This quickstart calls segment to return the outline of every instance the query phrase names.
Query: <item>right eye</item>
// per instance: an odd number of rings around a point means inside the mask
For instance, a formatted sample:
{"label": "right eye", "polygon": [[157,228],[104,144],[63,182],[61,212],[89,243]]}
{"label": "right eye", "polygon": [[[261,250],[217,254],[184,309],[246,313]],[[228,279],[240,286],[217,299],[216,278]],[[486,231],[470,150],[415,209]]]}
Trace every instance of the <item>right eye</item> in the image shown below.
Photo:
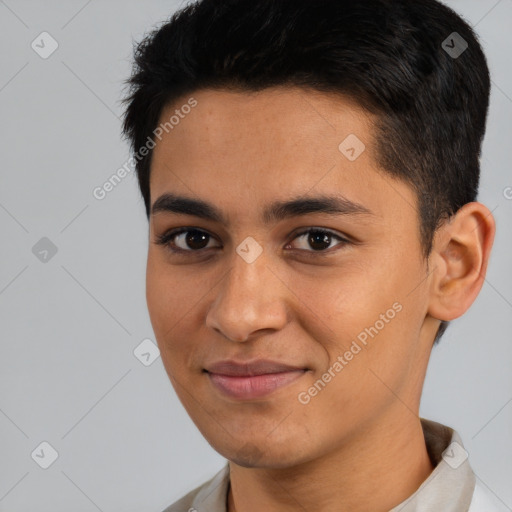
{"label": "right eye", "polygon": [[206,232],[196,228],[184,227],[171,230],[157,237],[156,243],[165,247],[172,252],[177,253],[190,252],[197,253],[203,250],[211,248],[207,245],[213,240],[213,236]]}

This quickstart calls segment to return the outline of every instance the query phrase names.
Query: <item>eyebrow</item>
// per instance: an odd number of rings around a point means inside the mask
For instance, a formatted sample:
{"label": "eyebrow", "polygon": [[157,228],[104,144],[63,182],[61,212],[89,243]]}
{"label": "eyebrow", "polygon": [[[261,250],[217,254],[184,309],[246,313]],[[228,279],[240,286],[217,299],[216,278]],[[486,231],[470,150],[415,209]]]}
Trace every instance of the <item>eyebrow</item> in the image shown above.
{"label": "eyebrow", "polygon": [[[318,213],[336,216],[341,215],[373,215],[373,212],[364,206],[341,196],[334,196],[322,195],[313,197],[300,197],[285,201],[275,201],[265,208],[262,217],[263,223],[268,224],[292,217]],[[151,209],[151,215],[161,212],[190,215],[226,225],[229,224],[222,212],[214,205],[205,201],[169,193],[165,193],[155,200]]]}

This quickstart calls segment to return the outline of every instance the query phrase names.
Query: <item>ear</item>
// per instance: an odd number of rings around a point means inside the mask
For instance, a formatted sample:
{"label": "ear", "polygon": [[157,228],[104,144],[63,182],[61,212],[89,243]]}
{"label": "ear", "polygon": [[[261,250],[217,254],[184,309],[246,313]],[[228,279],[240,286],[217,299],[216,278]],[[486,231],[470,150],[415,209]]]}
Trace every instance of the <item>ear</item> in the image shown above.
{"label": "ear", "polygon": [[430,296],[428,312],[431,316],[439,320],[449,321],[459,317],[466,312],[476,298],[483,285],[495,233],[495,222],[491,212],[482,203],[473,202],[465,205],[436,231],[429,260],[429,266],[432,270],[430,282]]}

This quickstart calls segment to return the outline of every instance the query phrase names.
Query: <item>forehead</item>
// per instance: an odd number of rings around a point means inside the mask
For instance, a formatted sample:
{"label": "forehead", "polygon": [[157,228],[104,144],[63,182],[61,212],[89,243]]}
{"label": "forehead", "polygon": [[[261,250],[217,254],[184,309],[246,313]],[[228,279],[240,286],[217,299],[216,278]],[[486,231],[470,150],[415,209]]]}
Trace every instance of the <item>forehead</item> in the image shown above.
{"label": "forehead", "polygon": [[[352,101],[339,95],[327,94],[299,88],[275,87],[256,92],[201,89],[192,95],[198,104],[169,131],[163,134],[164,144],[158,144],[154,151],[154,157],[157,161],[162,151],[165,158],[172,158],[171,152],[177,157],[193,148],[193,152],[187,155],[188,159],[203,159],[207,153],[227,160],[230,156],[234,161],[246,161],[246,166],[256,158],[258,163],[254,162],[254,167],[259,168],[262,161],[278,163],[285,159],[302,160],[306,163],[340,157],[338,146],[348,135],[353,134],[364,140],[367,150],[371,151],[372,142],[371,137],[373,119]],[[161,126],[187,103],[188,98],[184,97],[163,109],[160,121]]]}
{"label": "forehead", "polygon": [[[384,182],[397,181],[383,173],[376,164],[373,130],[375,119],[349,99],[342,96],[297,88],[278,87],[255,92],[238,92],[223,90],[200,90],[177,101],[163,110],[160,120],[161,126],[193,97],[198,104],[186,114],[181,111],[180,120],[171,130],[164,131],[153,152],[150,183],[152,203],[162,193],[173,192],[214,201],[229,210],[229,205],[266,205],[269,198],[276,199],[317,193],[330,194],[338,192],[352,201],[364,204],[369,201],[373,203],[372,210],[378,212],[397,205],[396,197],[409,196],[409,202],[415,203],[410,189],[402,183],[396,183],[391,187]],[[408,189],[397,194],[396,186]]]}

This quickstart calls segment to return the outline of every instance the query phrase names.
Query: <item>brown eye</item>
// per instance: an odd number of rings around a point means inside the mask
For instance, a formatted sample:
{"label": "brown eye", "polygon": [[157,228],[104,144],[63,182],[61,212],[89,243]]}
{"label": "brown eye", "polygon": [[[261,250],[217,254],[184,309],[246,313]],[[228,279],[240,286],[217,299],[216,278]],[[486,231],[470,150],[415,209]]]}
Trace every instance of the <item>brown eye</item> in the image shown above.
{"label": "brown eye", "polygon": [[310,252],[324,252],[332,247],[331,245],[334,240],[341,242],[335,245],[343,245],[350,242],[348,240],[338,235],[323,229],[314,228],[303,231],[295,236],[294,240],[299,240],[299,249],[304,249]]}
{"label": "brown eye", "polygon": [[157,237],[157,243],[168,247],[171,251],[178,252],[198,252],[204,249],[210,248],[209,243],[214,239],[211,235],[204,231],[190,228],[181,228],[178,230],[174,230]]}
{"label": "brown eye", "polygon": [[[183,237],[182,241],[183,241],[186,247],[195,250],[199,250],[204,248],[208,245],[208,241],[210,237],[208,234],[195,230],[190,230],[176,237],[176,239]],[[186,250],[183,246],[182,248]]]}

